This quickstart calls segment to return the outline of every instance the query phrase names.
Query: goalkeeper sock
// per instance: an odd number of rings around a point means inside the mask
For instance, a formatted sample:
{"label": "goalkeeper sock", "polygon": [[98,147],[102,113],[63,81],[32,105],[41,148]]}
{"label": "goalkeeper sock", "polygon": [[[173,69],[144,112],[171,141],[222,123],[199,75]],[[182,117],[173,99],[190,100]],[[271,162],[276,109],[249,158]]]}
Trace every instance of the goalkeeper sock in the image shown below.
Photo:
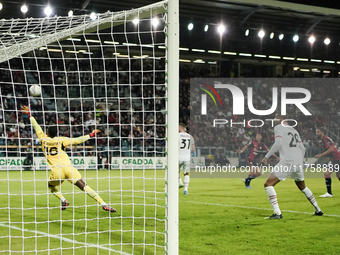
{"label": "goalkeeper sock", "polygon": [[63,202],[67,201],[66,200],[65,197],[61,194],[62,193],[58,191],[60,190],[55,186],[49,186],[49,188],[52,194],[56,196],[58,198]]}
{"label": "goalkeeper sock", "polygon": [[331,183],[332,183],[332,179],[330,178],[325,178],[325,180],[327,191],[329,194],[332,194]]}
{"label": "goalkeeper sock", "polygon": [[188,191],[188,188],[190,179],[189,175],[185,175],[184,178],[184,191]]}
{"label": "goalkeeper sock", "polygon": [[316,212],[322,211],[321,210],[318,205],[314,196],[311,190],[307,187],[303,190],[302,191],[305,195],[306,197],[309,201],[314,207]]}
{"label": "goalkeeper sock", "polygon": [[275,214],[280,215],[281,215],[281,211],[280,211],[278,203],[277,198],[276,192],[273,186],[269,186],[265,188],[266,191],[268,195],[269,200],[273,208]]}
{"label": "goalkeeper sock", "polygon": [[87,195],[94,199],[95,200],[100,204],[102,204],[104,201],[103,200],[93,189],[86,185],[83,190],[83,191],[87,193]]}

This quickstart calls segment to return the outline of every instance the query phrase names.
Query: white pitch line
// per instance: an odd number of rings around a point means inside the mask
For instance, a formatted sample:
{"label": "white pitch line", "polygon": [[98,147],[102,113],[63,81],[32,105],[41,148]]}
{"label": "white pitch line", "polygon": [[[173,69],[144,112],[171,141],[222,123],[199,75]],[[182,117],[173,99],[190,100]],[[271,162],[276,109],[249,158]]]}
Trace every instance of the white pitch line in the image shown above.
{"label": "white pitch line", "polygon": [[49,234],[44,232],[32,230],[21,228],[14,226],[9,225],[0,223],[0,226],[9,228],[17,230],[22,231],[28,232],[41,235],[42,236],[58,239],[66,242],[78,244],[83,245],[87,247],[92,247],[101,249],[109,251],[118,253],[124,255],[132,255],[132,254],[116,250],[100,245],[88,243],[76,241],[68,238],[62,237],[58,235]]}
{"label": "white pitch line", "polygon": [[[207,205],[223,206],[228,207],[243,208],[248,209],[267,210],[274,210],[271,208],[267,208],[253,207],[237,205],[232,205],[216,203],[212,203],[193,201],[179,200],[179,202],[190,203],[202,204]],[[300,214],[304,214],[311,215],[314,213],[308,212],[304,212],[288,210],[281,210],[282,212],[286,212]],[[325,214],[322,216],[335,217],[340,217],[340,215],[329,214]],[[156,199],[154,198],[156,197],[145,197],[147,199]],[[141,196],[135,196],[133,197],[139,198],[145,198]],[[157,200],[164,200],[166,199],[160,198],[156,198]],[[128,197],[132,197],[131,195],[122,195]],[[116,195],[119,196],[121,195]]]}
{"label": "white pitch line", "polygon": [[[214,203],[198,202],[194,201],[186,201],[180,200],[180,202],[195,203],[199,204],[212,205],[222,206],[229,207],[243,208],[248,209],[268,210],[274,210],[271,208],[267,208],[251,207],[247,206],[233,205],[224,204]],[[300,214],[305,214],[312,215],[312,213],[308,212],[304,212],[288,210],[280,210],[283,212],[295,213]],[[325,216],[336,217],[340,217],[340,215],[326,214],[322,215]]]}

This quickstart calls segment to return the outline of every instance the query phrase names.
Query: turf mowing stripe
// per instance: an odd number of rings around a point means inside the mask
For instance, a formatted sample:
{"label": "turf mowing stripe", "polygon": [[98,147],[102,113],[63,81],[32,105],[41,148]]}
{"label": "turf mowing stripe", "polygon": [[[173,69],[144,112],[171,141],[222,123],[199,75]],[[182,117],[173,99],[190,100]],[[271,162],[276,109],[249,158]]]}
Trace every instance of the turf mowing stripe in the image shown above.
{"label": "turf mowing stripe", "polygon": [[[222,206],[229,207],[243,208],[248,209],[268,210],[272,211],[274,209],[270,208],[265,208],[253,207],[245,206],[235,205],[231,205],[215,203],[198,202],[196,201],[186,201],[180,200],[179,202],[195,203],[199,204],[212,205]],[[283,212],[295,213],[300,214],[306,214],[311,215],[314,213],[307,212],[303,212],[288,210],[280,210]],[[322,215],[324,216],[335,217],[340,217],[340,215],[326,214]]]}
{"label": "turf mowing stripe", "polygon": [[100,245],[93,244],[89,243],[81,242],[70,239],[56,235],[52,235],[44,232],[26,229],[24,229],[17,227],[0,223],[0,226],[9,228],[17,230],[22,231],[28,232],[41,235],[46,237],[55,238],[66,242],[78,244],[83,245],[87,246],[85,247],[90,247],[97,248],[109,251],[114,252],[125,255],[132,255],[132,254],[116,250]]}
{"label": "turf mowing stripe", "polygon": [[[229,207],[242,208],[249,209],[268,210],[270,211],[274,209],[270,208],[265,208],[253,207],[237,205],[233,205],[214,203],[201,202],[193,201],[179,200],[179,202],[194,203],[199,204],[212,205]],[[300,214],[306,214],[311,215],[314,213],[307,212],[303,212],[288,210],[280,210],[283,212],[295,213]],[[340,217],[340,215],[328,214],[323,214],[323,216],[334,217]],[[156,198],[154,197],[145,197],[147,199],[154,199]],[[134,196],[132,197],[140,198],[145,198],[141,196]],[[157,198],[155,199],[161,200],[166,200],[163,198]],[[127,197],[131,197],[133,196],[129,195],[122,195]],[[121,195],[114,194],[114,195],[119,196]]]}

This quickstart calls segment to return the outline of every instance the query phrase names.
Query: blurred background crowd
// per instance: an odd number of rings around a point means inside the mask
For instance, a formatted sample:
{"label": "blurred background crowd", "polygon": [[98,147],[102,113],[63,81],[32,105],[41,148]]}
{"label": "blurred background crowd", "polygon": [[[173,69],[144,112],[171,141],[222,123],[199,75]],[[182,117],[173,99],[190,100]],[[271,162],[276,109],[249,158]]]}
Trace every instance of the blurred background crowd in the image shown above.
{"label": "blurred background crowd", "polygon": [[[100,157],[117,156],[164,156],[166,149],[166,110],[172,106],[166,99],[164,60],[135,59],[114,61],[92,60],[91,70],[84,60],[80,66],[71,60],[64,62],[60,60],[50,61],[41,57],[37,62],[24,62],[19,59],[10,60],[11,70],[5,63],[0,68],[1,85],[0,90],[0,133],[0,156],[16,156],[26,151],[28,146],[40,144],[27,119],[19,110],[21,105],[29,105],[33,115],[44,130],[51,125],[58,125],[59,136],[76,137],[88,134],[95,128],[101,131],[95,139],[91,139],[82,146],[75,146],[68,150],[69,155],[86,156],[95,154]],[[273,129],[269,122],[260,128],[238,125],[231,127],[227,125],[212,126],[213,119],[222,119],[240,121],[239,117],[233,115],[230,95],[222,93],[223,109],[216,107],[208,100],[208,114],[203,117],[200,113],[200,95],[202,91],[190,89],[190,77],[214,78],[219,75],[209,67],[180,64],[179,112],[179,122],[188,125],[188,130],[193,136],[200,155],[214,154],[217,149],[230,156],[254,138],[256,133],[261,133],[268,147],[274,142]],[[254,108],[259,109],[270,109],[272,101],[272,87],[296,86],[307,88],[313,96],[306,106],[312,112],[312,116],[305,116],[298,108],[288,107],[289,118],[297,120],[298,124],[296,128],[300,133],[304,144],[313,155],[318,149],[318,142],[315,138],[315,129],[319,126],[326,127],[329,135],[337,144],[340,135],[339,122],[340,111],[339,99],[334,91],[339,91],[338,84],[329,84],[328,79],[298,79],[273,79],[269,80],[258,78],[244,83],[238,81],[240,87],[250,86],[254,88]],[[42,97],[29,97],[29,84],[42,84]],[[241,121],[260,118],[246,111]],[[128,71],[103,71],[103,63],[107,70],[130,70]],[[35,149],[36,155],[42,156],[40,149]]]}

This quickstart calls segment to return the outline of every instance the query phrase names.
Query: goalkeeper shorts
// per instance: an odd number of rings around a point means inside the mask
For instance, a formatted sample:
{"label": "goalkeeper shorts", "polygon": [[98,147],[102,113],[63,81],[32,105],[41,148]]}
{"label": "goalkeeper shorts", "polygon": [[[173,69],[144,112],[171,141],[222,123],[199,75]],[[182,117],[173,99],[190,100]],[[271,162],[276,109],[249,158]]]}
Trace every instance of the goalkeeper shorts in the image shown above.
{"label": "goalkeeper shorts", "polygon": [[68,180],[69,182],[74,184],[75,183],[79,180],[83,178],[82,177],[78,170],[72,166],[67,166],[69,167],[57,167],[51,168],[51,173],[49,177],[49,181],[51,185],[52,184],[55,182],[61,183],[65,180]]}

